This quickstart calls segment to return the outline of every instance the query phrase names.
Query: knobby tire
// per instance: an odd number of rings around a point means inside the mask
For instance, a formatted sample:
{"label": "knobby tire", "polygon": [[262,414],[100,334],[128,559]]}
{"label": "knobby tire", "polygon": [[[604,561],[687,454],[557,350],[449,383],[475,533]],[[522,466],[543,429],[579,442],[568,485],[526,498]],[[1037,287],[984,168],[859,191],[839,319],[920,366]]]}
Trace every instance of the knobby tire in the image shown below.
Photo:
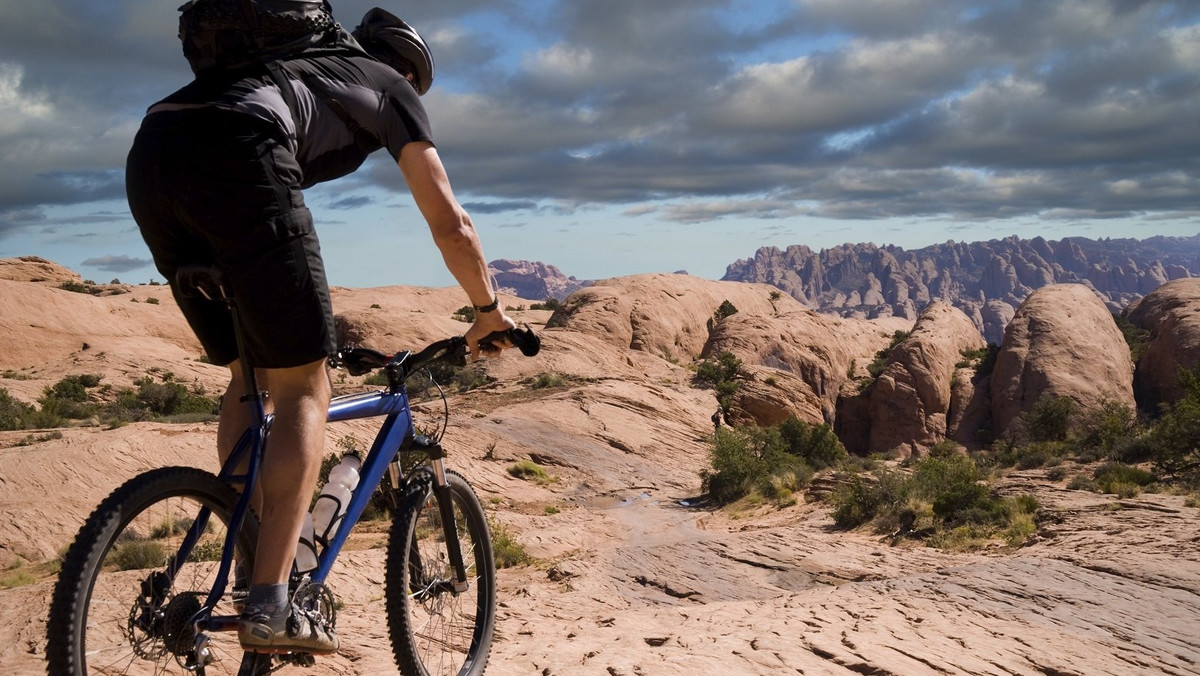
{"label": "knobby tire", "polygon": [[[194,637],[189,622],[213,585],[228,525],[238,497],[235,490],[209,472],[187,467],[168,467],[147,472],[131,479],[106,498],[89,517],[65,555],[52,600],[47,629],[47,655],[49,676],[83,676],[87,674],[236,674],[243,656],[235,632],[210,633],[215,661],[199,672],[185,670],[178,660]],[[213,512],[196,546],[158,602],[141,596],[142,582],[165,569],[166,558],[175,552],[202,505]],[[250,569],[258,534],[258,521],[249,513],[236,541],[236,559]],[[214,615],[232,615],[236,613],[228,590],[214,610]]]}
{"label": "knobby tire", "polygon": [[426,469],[416,472],[407,485],[405,496],[393,521],[389,539],[386,567],[386,603],[389,632],[396,662],[403,676],[481,676],[486,667],[495,625],[496,569],[484,511],[477,497],[464,478],[453,472],[447,472],[457,531],[470,585],[464,593],[455,593],[444,584],[454,578],[450,567],[432,473]]}

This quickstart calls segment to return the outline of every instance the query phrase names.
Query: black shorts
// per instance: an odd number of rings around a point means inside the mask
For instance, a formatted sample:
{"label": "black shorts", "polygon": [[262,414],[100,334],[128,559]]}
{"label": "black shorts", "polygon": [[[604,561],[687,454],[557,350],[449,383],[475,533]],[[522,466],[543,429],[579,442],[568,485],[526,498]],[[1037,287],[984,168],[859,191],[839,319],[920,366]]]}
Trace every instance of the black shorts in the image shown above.
{"label": "black shorts", "polygon": [[137,134],[126,165],[126,189],[131,210],[161,274],[169,281],[179,306],[214,364],[226,365],[238,357],[232,322],[224,304],[182,293],[174,281],[177,268],[192,264],[217,265],[223,268],[242,323],[247,358],[255,367],[282,368],[307,364],[332,354],[336,347],[331,302],[312,218],[300,191],[301,169],[276,128],[249,115],[209,108],[148,114]]}

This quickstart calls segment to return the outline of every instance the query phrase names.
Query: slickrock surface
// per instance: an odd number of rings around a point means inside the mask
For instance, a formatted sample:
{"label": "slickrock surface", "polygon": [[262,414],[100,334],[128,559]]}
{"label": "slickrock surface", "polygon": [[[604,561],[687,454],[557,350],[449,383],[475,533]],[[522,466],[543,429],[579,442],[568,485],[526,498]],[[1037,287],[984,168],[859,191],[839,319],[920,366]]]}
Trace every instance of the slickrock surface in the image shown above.
{"label": "slickrock surface", "polygon": [[[692,371],[649,352],[612,344],[611,336],[549,328],[542,357],[526,359],[510,354],[486,365],[492,384],[452,399],[453,415],[445,440],[451,466],[469,477],[496,523],[524,546],[536,562],[500,571],[499,613],[488,676],[600,676],[734,674],[1127,676],[1200,673],[1200,513],[1181,496],[1154,494],[1128,499],[1070,490],[1038,470],[1011,473],[998,484],[1001,493],[1032,493],[1043,507],[1042,529],[1027,547],[965,554],[939,551],[909,541],[894,547],[887,534],[835,531],[826,505],[817,501],[737,512],[713,510],[698,494],[711,432],[712,392],[691,387]],[[116,485],[144,469],[173,463],[212,467],[214,423],[136,423],[113,429],[83,425],[63,430],[60,439],[29,440],[30,431],[0,432],[0,567],[7,569],[20,558],[30,571],[58,554],[94,505]],[[63,350],[0,352],[0,370],[22,375],[0,380],[13,396],[30,402],[65,373],[99,373],[106,383],[126,384],[153,367],[174,369],[177,378],[217,388],[226,371],[199,361],[183,330],[163,337],[149,331],[175,311],[168,295],[157,305],[131,302],[162,290],[142,286],[112,298],[81,295],[29,283],[3,289],[6,319],[36,345],[46,303],[72,309],[47,335],[63,335]],[[343,606],[338,615],[343,650],[301,673],[375,676],[398,673],[390,656],[383,604],[384,525],[366,522],[329,580]],[[373,319],[348,321],[381,349],[417,346],[410,315],[425,313],[435,333],[463,325],[445,315],[465,303],[450,291],[378,289],[335,292],[335,308]],[[43,673],[44,631],[52,579],[41,572],[33,583],[0,591],[0,673],[20,676]],[[514,461],[533,458],[554,478],[543,485],[516,479],[506,471]],[[369,439],[368,425],[333,425],[329,448],[345,434]],[[70,347],[87,335],[111,345],[106,354]],[[359,381],[334,375],[338,391],[353,391]],[[125,320],[103,323],[126,305],[134,306]],[[517,313],[535,325],[550,313]],[[39,301],[31,306],[11,298],[14,291]],[[1094,469],[1067,464],[1068,476]]]}
{"label": "slickrock surface", "polygon": [[911,332],[890,354],[887,365],[873,384],[870,394],[870,438],[869,451],[907,455],[929,448],[946,437],[951,414],[952,384],[957,363],[963,361],[963,352],[984,347],[983,337],[967,317],[960,310],[940,301],[934,301],[921,314]]}
{"label": "slickrock surface", "polygon": [[1200,361],[1200,279],[1187,278],[1173,281],[1163,285],[1129,308],[1125,314],[1133,324],[1149,332],[1149,338],[1135,372],[1134,386],[1139,405],[1154,411],[1160,403],[1176,401],[1181,395],[1179,370],[1194,370]]}
{"label": "slickrock surface", "polygon": [[1092,290],[1080,284],[1061,284],[1042,288],[1030,295],[1007,328],[991,379],[992,422],[997,435],[1002,435],[1017,415],[1030,410],[1041,397],[1069,396],[1083,407],[1095,406],[1105,399],[1133,408],[1133,367],[1128,346],[1109,311]]}

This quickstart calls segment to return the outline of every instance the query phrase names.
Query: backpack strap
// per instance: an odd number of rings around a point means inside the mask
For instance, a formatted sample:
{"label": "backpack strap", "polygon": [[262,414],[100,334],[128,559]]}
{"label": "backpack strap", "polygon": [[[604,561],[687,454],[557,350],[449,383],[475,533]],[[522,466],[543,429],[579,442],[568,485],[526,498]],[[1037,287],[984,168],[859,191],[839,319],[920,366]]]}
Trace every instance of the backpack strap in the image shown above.
{"label": "backpack strap", "polygon": [[[296,75],[308,85],[310,90],[330,107],[353,135],[356,145],[364,150],[377,148],[380,144],[376,137],[362,127],[349,113],[341,102],[331,96],[321,93],[319,87],[313,86],[312,78]],[[298,109],[298,102],[294,87],[285,65],[281,61],[273,60],[263,64],[269,76],[279,89],[292,117],[294,128],[300,129],[296,113]]]}

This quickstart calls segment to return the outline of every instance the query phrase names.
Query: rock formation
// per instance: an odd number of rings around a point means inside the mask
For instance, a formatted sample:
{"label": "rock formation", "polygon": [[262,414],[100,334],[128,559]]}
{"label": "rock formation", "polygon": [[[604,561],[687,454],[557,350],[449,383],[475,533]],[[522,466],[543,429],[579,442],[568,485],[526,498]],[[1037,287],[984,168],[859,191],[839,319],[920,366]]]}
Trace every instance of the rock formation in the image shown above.
{"label": "rock formation", "polygon": [[489,262],[489,271],[499,291],[517,296],[524,299],[542,301],[549,299],[563,300],[575,291],[592,283],[567,276],[554,266],[539,262],[519,261],[501,259]]}
{"label": "rock formation", "polygon": [[838,396],[857,363],[869,362],[873,354],[886,347],[896,330],[910,328],[906,320],[894,318],[873,321],[839,318],[802,309],[776,316],[735,314],[717,324],[702,356],[709,358],[727,350],[742,360],[747,377],[740,384],[732,420],[763,425],[775,424],[793,415],[812,423],[834,423]]}
{"label": "rock formation", "polygon": [[946,437],[951,413],[952,385],[957,363],[963,360],[963,351],[977,350],[985,346],[984,340],[969,318],[959,310],[940,300],[935,300],[922,313],[909,335],[890,352],[887,365],[870,388],[870,421],[869,452],[908,455],[916,451],[926,450]]}
{"label": "rock formation", "polygon": [[1173,402],[1181,396],[1179,370],[1195,370],[1200,363],[1200,279],[1189,278],[1168,282],[1128,308],[1126,316],[1134,325],[1149,332],[1149,339],[1136,366],[1134,387],[1139,405],[1145,410],[1157,411],[1160,403]]}
{"label": "rock formation", "polygon": [[760,248],[754,257],[730,264],[723,279],[771,284],[785,291],[811,309],[851,317],[874,317],[889,314],[913,319],[932,299],[941,299],[964,311],[989,343],[998,344],[1015,308],[1034,290],[1055,283],[1081,283],[1093,289],[1114,312],[1168,281],[1200,274],[1200,235],[1189,238],[1155,237],[1147,240],[1066,238],[1059,241],[1011,237],[985,242],[963,243],[948,242],[910,251],[898,247],[869,244],[848,244],[815,252],[805,246]]}
{"label": "rock formation", "polygon": [[690,361],[700,356],[709,336],[709,330],[721,305],[727,301],[742,315],[771,315],[803,309],[795,300],[769,286],[711,281],[684,275],[651,274],[625,277],[601,281],[570,296],[546,323],[550,327],[562,327],[595,336],[613,345],[645,352],[671,360]]}
{"label": "rock formation", "polygon": [[1107,400],[1134,408],[1133,370],[1129,347],[1104,302],[1087,286],[1080,284],[1061,284],[1041,288],[1032,294],[1019,309],[1006,330],[991,378],[992,422],[997,434],[1002,436],[1017,415],[1030,410],[1041,397],[1068,396],[1085,408]]}

